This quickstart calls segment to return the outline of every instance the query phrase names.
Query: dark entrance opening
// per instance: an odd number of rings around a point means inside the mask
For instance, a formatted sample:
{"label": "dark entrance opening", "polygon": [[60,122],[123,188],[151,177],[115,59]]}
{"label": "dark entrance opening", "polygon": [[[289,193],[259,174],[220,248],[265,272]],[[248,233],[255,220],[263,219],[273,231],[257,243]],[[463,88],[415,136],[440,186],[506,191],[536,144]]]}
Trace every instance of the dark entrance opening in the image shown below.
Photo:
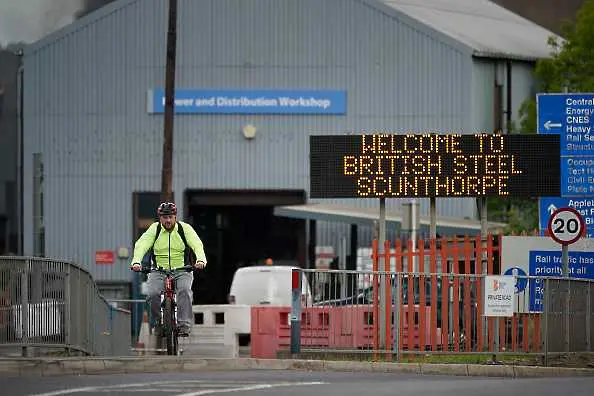
{"label": "dark entrance opening", "polygon": [[185,194],[185,219],[194,226],[205,247],[208,263],[205,269],[195,273],[194,290],[194,304],[226,304],[227,298],[234,272],[238,268],[262,263],[265,258],[271,257],[275,263],[303,266],[306,258],[306,220],[276,217],[273,212],[275,206],[304,204],[306,200],[306,192],[301,190],[189,190]]}

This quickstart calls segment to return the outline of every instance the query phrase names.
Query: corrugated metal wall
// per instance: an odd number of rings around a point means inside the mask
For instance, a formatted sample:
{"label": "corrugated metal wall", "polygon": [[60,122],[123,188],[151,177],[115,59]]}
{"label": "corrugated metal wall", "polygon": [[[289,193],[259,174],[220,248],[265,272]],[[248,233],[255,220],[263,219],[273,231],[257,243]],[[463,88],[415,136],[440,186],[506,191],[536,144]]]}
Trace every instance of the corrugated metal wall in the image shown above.
{"label": "corrugated metal wall", "polygon": [[494,63],[491,59],[478,58],[473,61],[473,109],[472,114],[474,130],[481,131],[492,132],[495,124],[494,110],[495,98],[494,94],[495,90],[496,74],[496,67]]}
{"label": "corrugated metal wall", "polygon": [[[471,132],[472,63],[470,55],[424,34],[421,26],[404,23],[360,1],[332,0],[180,0],[177,88],[320,88],[347,90],[349,113],[345,116],[178,115],[175,121],[174,190],[181,206],[184,188],[308,188],[308,135],[379,129],[420,131],[441,130]],[[89,265],[97,280],[129,280],[129,268],[122,262],[115,266],[94,266],[94,251],[132,245],[132,191],[159,190],[163,118],[146,113],[146,90],[164,86],[167,2],[163,0],[129,1],[123,8],[107,7],[111,12],[84,26],[85,18],[52,41],[35,46],[25,57],[26,95],[25,207],[32,207],[32,153],[43,152],[44,165],[44,201],[47,256],[72,259]],[[473,216],[473,200],[438,200],[440,216]],[[249,122],[258,128],[256,139],[248,141],[241,136],[241,128]],[[32,221],[29,213],[25,223],[25,250],[32,251]],[[359,205],[376,205],[376,201],[361,201]],[[399,206],[398,200],[389,201],[389,206]]]}
{"label": "corrugated metal wall", "polygon": [[537,89],[534,77],[534,63],[522,62],[512,62],[512,81],[511,85],[512,99],[512,118],[514,121],[519,123],[519,111],[524,101],[528,98],[535,98],[537,91]]}
{"label": "corrugated metal wall", "polygon": [[[506,61],[479,58],[475,58],[473,62],[473,119],[473,126],[476,131],[483,131],[492,132],[494,127],[495,82],[502,84],[502,96],[501,109],[505,127],[507,107],[508,77]],[[519,111],[521,106],[526,99],[536,94],[533,75],[534,64],[529,62],[511,61],[511,120],[519,124]]]}

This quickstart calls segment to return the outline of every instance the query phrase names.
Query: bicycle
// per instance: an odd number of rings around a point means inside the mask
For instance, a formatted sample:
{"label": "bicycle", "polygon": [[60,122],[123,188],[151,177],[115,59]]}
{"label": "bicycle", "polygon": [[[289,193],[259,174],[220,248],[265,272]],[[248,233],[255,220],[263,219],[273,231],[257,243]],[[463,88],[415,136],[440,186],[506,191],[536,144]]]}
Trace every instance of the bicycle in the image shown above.
{"label": "bicycle", "polygon": [[194,270],[194,266],[185,266],[174,269],[165,269],[161,267],[149,268],[144,268],[140,271],[146,274],[155,271],[165,274],[163,291],[161,294],[161,308],[160,312],[161,318],[161,322],[163,331],[161,336],[166,338],[167,355],[178,355],[178,346],[179,330],[177,324],[177,308],[175,288],[175,281],[173,274],[178,271],[183,271],[190,272]]}

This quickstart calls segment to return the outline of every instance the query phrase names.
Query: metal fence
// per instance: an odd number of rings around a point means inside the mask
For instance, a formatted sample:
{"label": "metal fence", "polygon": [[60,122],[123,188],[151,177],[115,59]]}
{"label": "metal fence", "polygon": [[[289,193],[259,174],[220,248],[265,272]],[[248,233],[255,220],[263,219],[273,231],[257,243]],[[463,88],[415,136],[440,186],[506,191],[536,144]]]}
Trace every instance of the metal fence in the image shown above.
{"label": "metal fence", "polygon": [[[593,322],[594,285],[592,280],[560,278],[516,277],[517,281],[523,282],[528,285],[514,295],[514,314],[510,317],[488,317],[484,315],[485,274],[422,273],[328,270],[299,270],[306,274],[314,303],[306,306],[307,299],[302,299],[300,318],[299,352],[374,353],[390,355],[440,353],[503,353],[543,355],[559,352],[591,352],[594,339]],[[279,323],[279,347],[289,347],[290,326],[282,317]],[[535,308],[534,299],[542,304]]]}
{"label": "metal fence", "polygon": [[130,354],[131,338],[130,330],[131,322],[130,312],[113,306],[102,297],[89,272],[74,264],[63,261],[32,257],[8,257],[0,257],[0,353],[30,355],[38,353],[45,353],[50,350],[62,350],[69,354],[76,353],[95,355],[113,355],[122,356]]}
{"label": "metal fence", "polygon": [[544,306],[544,325],[543,332],[545,341],[544,346],[545,352],[550,353],[592,351],[594,340],[594,329],[592,325],[594,321],[594,282],[589,280],[554,278],[544,280],[545,293]]}

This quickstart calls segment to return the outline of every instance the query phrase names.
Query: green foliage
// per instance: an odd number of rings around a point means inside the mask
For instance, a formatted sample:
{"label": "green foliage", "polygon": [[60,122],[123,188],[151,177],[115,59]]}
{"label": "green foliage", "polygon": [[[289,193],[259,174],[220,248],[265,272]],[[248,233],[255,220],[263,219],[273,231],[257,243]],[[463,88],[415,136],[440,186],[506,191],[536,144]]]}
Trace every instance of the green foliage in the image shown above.
{"label": "green foliage", "polygon": [[[560,40],[552,36],[548,42],[552,49],[550,58],[537,61],[534,73],[537,81],[538,92],[564,92],[565,88],[569,92],[594,92],[594,46],[592,42],[594,35],[594,0],[586,0],[578,12],[575,23],[564,22],[562,29],[564,39]],[[521,133],[536,133],[536,98],[529,98],[522,105],[519,113],[521,121],[519,129]]]}
{"label": "green foliage", "polygon": [[[538,229],[538,199],[512,198],[506,198],[492,197],[487,200],[487,207],[489,219],[493,221],[504,222],[508,226],[502,231],[506,234],[514,233],[518,234],[524,231],[529,232]],[[522,120],[519,127],[513,122],[509,124],[507,130],[511,133],[535,133],[536,127],[535,117],[533,120]],[[533,103],[527,102],[521,107],[520,112],[525,108],[528,112]],[[533,129],[528,129],[531,122],[534,126]]]}
{"label": "green foliage", "polygon": [[[576,15],[575,23],[564,22],[562,29],[562,35],[565,39],[550,38],[548,42],[552,49],[550,58],[537,61],[534,73],[536,79],[538,92],[587,92],[594,92],[594,48],[592,44],[594,36],[594,0],[586,0]],[[509,223],[505,233],[528,231],[529,232],[538,228],[538,199],[509,199],[493,198],[488,201],[489,219]],[[537,127],[536,118],[536,98],[529,98],[522,103],[519,112],[520,124],[511,126],[510,132],[526,134],[536,134]]]}

